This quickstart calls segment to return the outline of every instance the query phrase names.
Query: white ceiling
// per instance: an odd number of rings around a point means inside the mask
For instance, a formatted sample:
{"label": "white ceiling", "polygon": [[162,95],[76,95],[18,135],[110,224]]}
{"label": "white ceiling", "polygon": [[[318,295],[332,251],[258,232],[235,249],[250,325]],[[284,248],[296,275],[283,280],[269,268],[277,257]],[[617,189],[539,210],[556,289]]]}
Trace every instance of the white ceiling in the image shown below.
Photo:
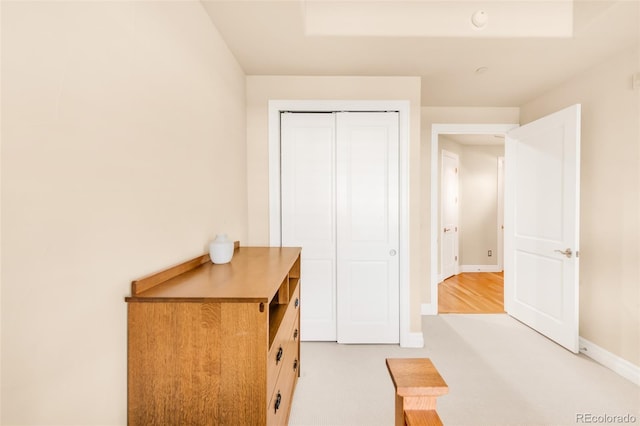
{"label": "white ceiling", "polygon": [[[395,27],[384,25],[387,36],[368,33],[341,35],[331,35],[331,31],[325,31],[320,35],[307,35],[305,25],[305,2],[298,0],[201,0],[209,15],[247,75],[315,75],[386,76],[420,76],[422,80],[422,106],[519,106],[621,50],[640,44],[640,0],[574,0],[573,5],[573,37],[536,37],[511,31],[511,36],[488,36],[482,32],[510,20],[524,22],[518,11],[525,11],[524,4],[543,0],[444,0],[460,7],[450,21],[458,19],[471,26],[469,10],[490,10],[497,3],[510,7],[510,14],[490,13],[487,27],[470,35],[462,32],[457,36],[399,36],[392,31],[401,29],[403,22],[396,22]],[[390,8],[403,8],[417,1],[437,3],[436,0],[382,0],[387,6],[387,17],[368,13],[366,18],[386,22]],[[367,0],[334,0],[333,5],[366,4]],[[543,29],[548,21],[538,16],[529,18]],[[406,19],[406,24],[415,27],[415,20]],[[483,74],[474,71],[481,67],[488,67]],[[306,0],[306,4],[324,0]]]}

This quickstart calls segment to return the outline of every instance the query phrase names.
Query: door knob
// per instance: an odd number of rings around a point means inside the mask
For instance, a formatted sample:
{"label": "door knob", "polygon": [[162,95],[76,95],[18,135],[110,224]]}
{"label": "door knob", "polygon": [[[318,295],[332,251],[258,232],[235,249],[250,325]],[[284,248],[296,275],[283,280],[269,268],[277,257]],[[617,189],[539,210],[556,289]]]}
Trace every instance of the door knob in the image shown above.
{"label": "door knob", "polygon": [[391,249],[389,253],[391,257],[392,256],[395,256],[397,253],[397,251],[393,249]]}
{"label": "door knob", "polygon": [[554,252],[557,252],[564,255],[568,258],[571,258],[572,256],[572,250],[569,248],[568,248],[563,251],[559,250],[554,250]]}

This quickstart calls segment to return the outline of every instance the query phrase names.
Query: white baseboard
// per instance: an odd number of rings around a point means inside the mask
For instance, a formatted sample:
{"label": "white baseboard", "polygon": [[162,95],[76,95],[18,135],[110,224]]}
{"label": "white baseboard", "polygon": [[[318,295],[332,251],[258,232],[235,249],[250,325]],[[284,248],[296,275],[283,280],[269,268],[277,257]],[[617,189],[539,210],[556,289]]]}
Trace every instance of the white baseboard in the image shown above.
{"label": "white baseboard", "polygon": [[624,359],[581,337],[579,338],[580,352],[597,362],[608,368],[637,385],[640,386],[640,367],[635,365]]}
{"label": "white baseboard", "polygon": [[421,315],[425,316],[426,315],[436,315],[438,314],[437,305],[436,307],[434,303],[423,303],[421,306]]}
{"label": "white baseboard", "polygon": [[498,265],[461,265],[460,267],[460,271],[464,273],[465,272],[500,272]]}
{"label": "white baseboard", "polygon": [[409,332],[406,341],[401,341],[401,347],[406,348],[424,348],[424,338],[422,332]]}

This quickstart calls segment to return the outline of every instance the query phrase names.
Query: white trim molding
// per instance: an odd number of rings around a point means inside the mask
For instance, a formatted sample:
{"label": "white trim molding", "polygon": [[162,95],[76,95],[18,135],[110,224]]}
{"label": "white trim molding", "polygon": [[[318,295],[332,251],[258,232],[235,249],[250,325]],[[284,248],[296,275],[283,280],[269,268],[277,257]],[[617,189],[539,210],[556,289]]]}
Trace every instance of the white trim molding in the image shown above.
{"label": "white trim molding", "polygon": [[581,353],[613,371],[623,377],[640,387],[640,367],[635,365],[628,361],[608,351],[584,338],[580,337],[579,341],[580,353]]}
{"label": "white trim molding", "polygon": [[499,266],[497,265],[461,265],[459,270],[463,273],[468,272],[500,272],[501,270]]}
{"label": "white trim molding", "polygon": [[268,147],[269,151],[269,224],[270,245],[277,247],[281,245],[280,178],[280,115],[282,111],[328,112],[337,111],[399,111],[399,156],[400,166],[399,187],[400,267],[400,347],[423,347],[423,338],[421,333],[414,333],[410,331],[410,312],[409,253],[409,194],[410,104],[409,100],[270,100],[268,105],[269,135]]}
{"label": "white trim molding", "polygon": [[438,313],[437,305],[436,305],[432,303],[423,303],[421,306],[421,314],[422,316],[433,315],[437,315]]}

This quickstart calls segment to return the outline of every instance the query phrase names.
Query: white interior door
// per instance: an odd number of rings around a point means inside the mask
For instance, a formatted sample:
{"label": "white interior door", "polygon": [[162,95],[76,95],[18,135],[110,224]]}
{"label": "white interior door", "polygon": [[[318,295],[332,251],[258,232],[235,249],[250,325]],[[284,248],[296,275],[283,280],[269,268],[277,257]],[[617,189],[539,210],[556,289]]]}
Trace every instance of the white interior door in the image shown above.
{"label": "white interior door", "polygon": [[398,113],[394,112],[382,113],[337,113],[337,215],[338,327],[338,343],[399,343],[399,203]]}
{"label": "white interior door", "polygon": [[336,254],[335,133],[335,119],[333,113],[282,113],[281,118],[281,182],[282,246],[302,246],[301,270],[303,281],[301,288],[301,297],[304,307],[301,311],[301,340],[336,341]]}
{"label": "white interior door", "polygon": [[509,132],[506,139],[505,152],[505,308],[508,313],[573,352],[578,352],[578,297],[579,209],[580,105],[575,105]]}
{"label": "white interior door", "polygon": [[458,174],[459,162],[459,158],[457,154],[444,150],[442,151],[441,172],[441,227],[440,231],[441,251],[441,269],[442,281],[458,273],[459,266],[458,253],[458,220],[459,212],[458,208],[459,186]]}

